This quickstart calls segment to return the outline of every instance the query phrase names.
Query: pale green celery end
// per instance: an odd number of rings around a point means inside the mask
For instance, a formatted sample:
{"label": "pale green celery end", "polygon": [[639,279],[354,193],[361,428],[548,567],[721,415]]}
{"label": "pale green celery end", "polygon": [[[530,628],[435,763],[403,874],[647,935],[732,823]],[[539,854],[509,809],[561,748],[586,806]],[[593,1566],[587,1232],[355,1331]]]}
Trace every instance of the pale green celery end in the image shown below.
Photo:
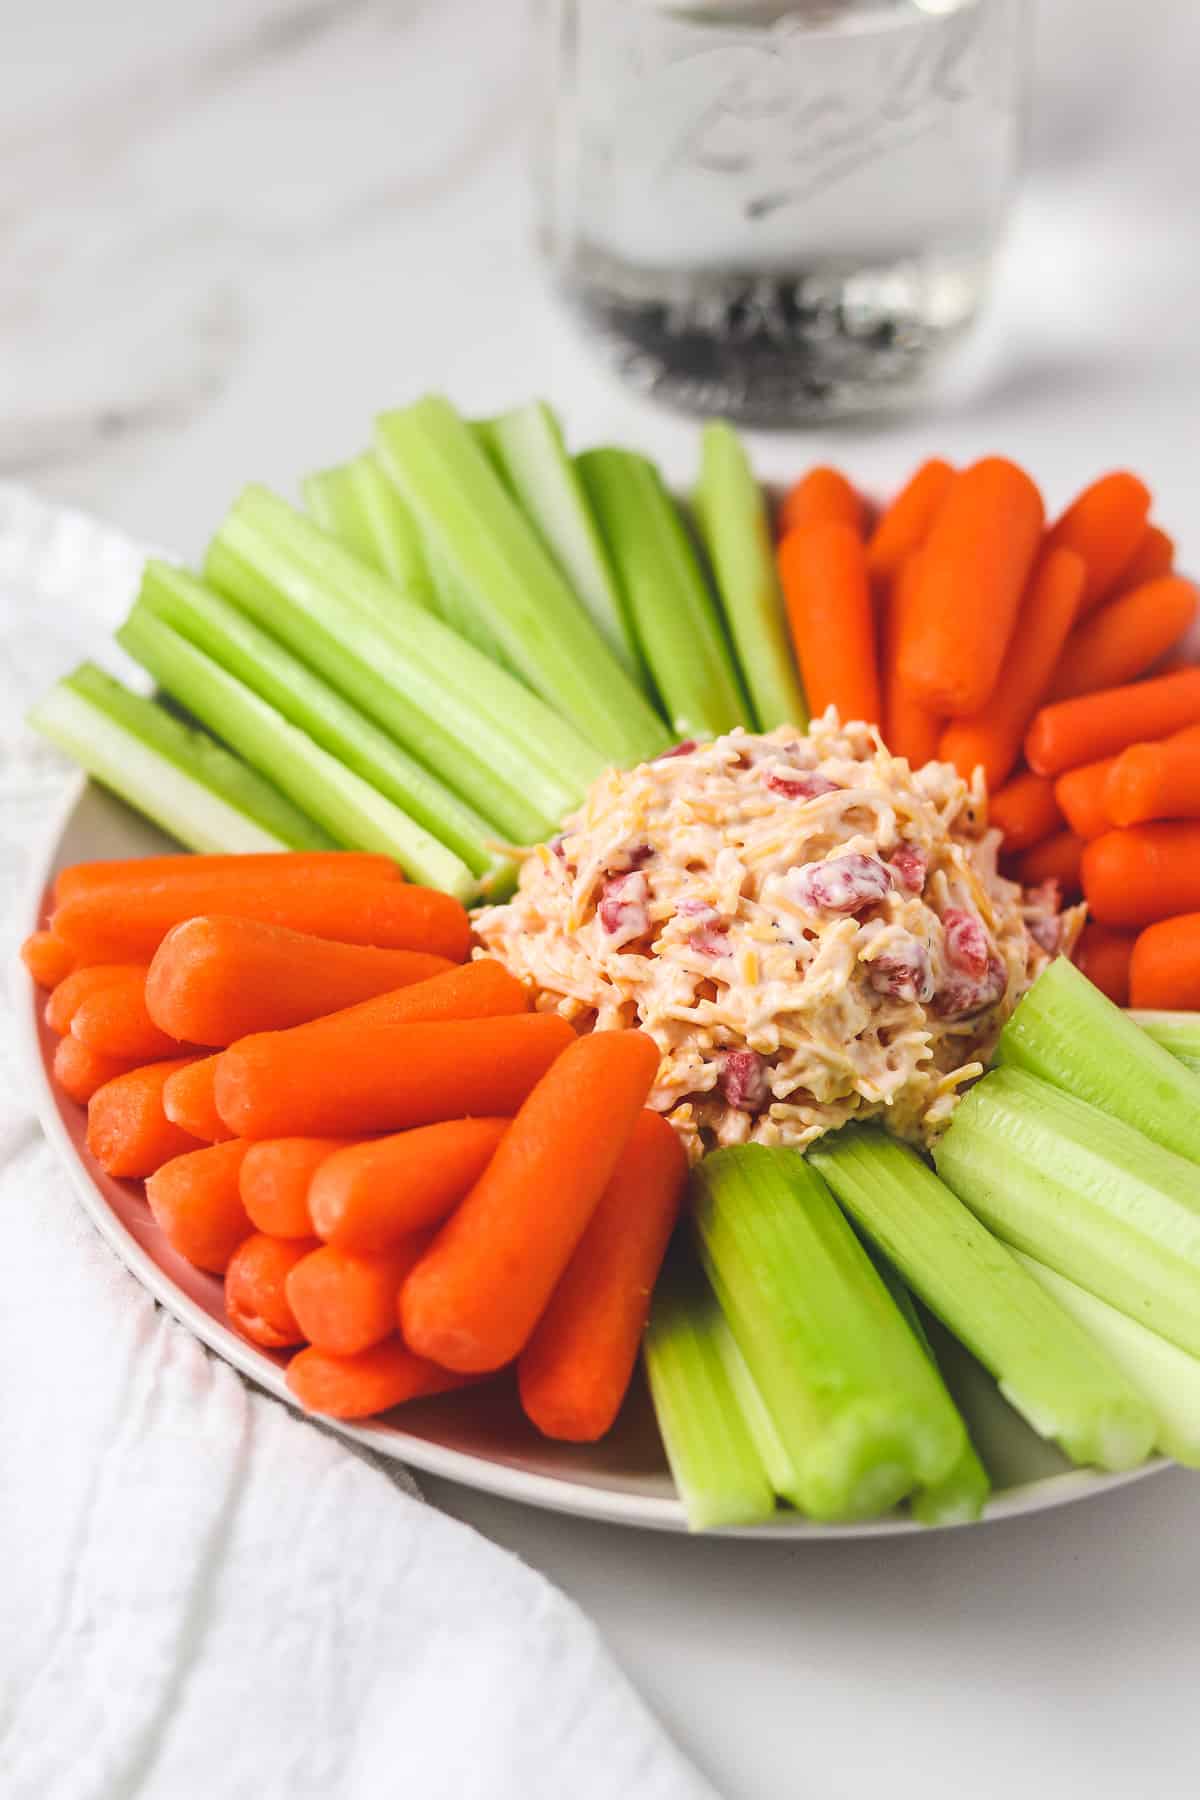
{"label": "pale green celery end", "polygon": [[658,753],[667,743],[659,718],[614,656],[463,421],[442,397],[430,396],[401,411],[385,414],[376,423],[376,449],[419,520],[427,543],[433,539],[514,664],[537,693],[573,724],[585,739],[617,765],[628,766]]}
{"label": "pale green celery end", "polygon": [[777,1494],[784,1496],[797,1490],[799,1483],[798,1472],[726,1319],[718,1306],[713,1328],[715,1341],[735,1399],[764,1469]]}
{"label": "pale green celery end", "polygon": [[317,524],[378,572],[384,572],[373,536],[365,518],[356,486],[349,465],[343,465],[310,474],[301,481],[301,492],[305,507]]}
{"label": "pale green celery end", "polygon": [[702,430],[700,474],[692,505],[713,569],[729,632],[759,730],[769,731],[787,722],[805,729],[809,714],[787,626],[786,610],[777,572],[765,497],[737,432],[725,421],[710,421]]}
{"label": "pale green celery end", "polygon": [[268,782],[205,733],[175,717],[156,702],[134,693],[93,664],[85,663],[57,684],[29,713],[27,722],[77,761],[94,778],[191,849],[207,853],[335,848],[334,840]]}
{"label": "pale green celery end", "polygon": [[1000,1039],[1001,1061],[1018,1066],[1096,1106],[1179,1154],[1200,1162],[1200,1080],[1095,987],[1067,958],[1058,957],[1042,972],[1007,1023]]}
{"label": "pale green celery end", "polygon": [[[850,1127],[807,1153],[844,1205],[924,1303],[996,1377],[1007,1399],[1041,1435],[1053,1437],[1073,1460],[1124,1468],[1144,1459],[1153,1441],[1153,1420],[1140,1396],[1103,1354],[1024,1272],[1009,1249],[915,1152],[875,1129]],[[1004,1154],[994,1143],[988,1147],[993,1162]]]}
{"label": "pale green celery end", "polygon": [[458,856],[477,877],[499,875],[499,860],[491,847],[497,835],[493,827],[324,680],[231,603],[184,570],[152,559],[143,571],[140,601],[356,774],[369,783]]}
{"label": "pale green celery end", "polygon": [[350,464],[359,496],[362,513],[374,547],[377,561],[384,574],[411,599],[417,600],[429,610],[433,609],[433,598],[419,531],[399,494],[372,452],[367,451]]}
{"label": "pale green celery end", "polygon": [[246,687],[140,604],[116,634],[118,642],[168,691],[294,801],[301,796],[320,824],[345,847],[381,852],[395,858],[412,878],[468,901],[478,890],[473,874],[461,860]]}
{"label": "pale green celery end", "polygon": [[1141,1010],[1129,1010],[1127,1015],[1145,1034],[1194,1072],[1200,1066],[1200,1013],[1192,1011]]}

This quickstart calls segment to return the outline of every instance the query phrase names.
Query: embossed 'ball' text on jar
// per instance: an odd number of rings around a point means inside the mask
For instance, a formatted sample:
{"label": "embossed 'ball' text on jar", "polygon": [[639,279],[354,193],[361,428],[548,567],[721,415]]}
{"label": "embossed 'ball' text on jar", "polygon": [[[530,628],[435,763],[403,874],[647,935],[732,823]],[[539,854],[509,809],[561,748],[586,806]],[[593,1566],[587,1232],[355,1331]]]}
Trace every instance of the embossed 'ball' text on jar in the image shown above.
{"label": "embossed 'ball' text on jar", "polygon": [[536,0],[541,92],[535,159],[540,239],[558,290],[619,371],[642,389],[690,410],[780,426],[906,401],[943,350],[957,340],[979,312],[1014,191],[1022,143],[1028,32],[1026,0],[722,0]]}

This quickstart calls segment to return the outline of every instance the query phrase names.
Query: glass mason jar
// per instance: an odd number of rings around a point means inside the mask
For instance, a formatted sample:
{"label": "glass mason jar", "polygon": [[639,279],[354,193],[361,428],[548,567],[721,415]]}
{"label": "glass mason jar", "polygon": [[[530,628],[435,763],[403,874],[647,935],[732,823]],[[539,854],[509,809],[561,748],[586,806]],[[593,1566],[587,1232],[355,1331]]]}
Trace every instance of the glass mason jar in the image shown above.
{"label": "glass mason jar", "polygon": [[641,388],[691,410],[773,426],[868,409],[908,396],[933,359],[962,334],[980,309],[1014,189],[1022,141],[1027,39],[1026,0],[536,0],[542,92],[536,159],[540,242],[560,293],[619,371]]}

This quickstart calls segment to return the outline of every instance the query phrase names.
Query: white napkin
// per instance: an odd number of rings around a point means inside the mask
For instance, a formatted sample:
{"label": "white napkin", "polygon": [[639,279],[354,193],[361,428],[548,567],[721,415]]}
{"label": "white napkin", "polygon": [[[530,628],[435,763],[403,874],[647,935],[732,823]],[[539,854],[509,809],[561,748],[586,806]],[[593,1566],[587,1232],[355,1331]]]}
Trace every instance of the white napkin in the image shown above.
{"label": "white napkin", "polygon": [[[5,999],[0,1021],[0,1788],[7,1800],[176,1800],[205,1793],[223,1800],[347,1800],[403,1793],[435,1800],[711,1800],[711,1790],[686,1765],[611,1662],[590,1625],[560,1593],[514,1558],[422,1503],[411,1483],[252,1389],[151,1301],[92,1230],[33,1121],[14,1065],[12,1017]],[[141,560],[138,548],[85,518],[0,487],[0,899],[10,954],[27,856],[66,777],[66,764],[23,732],[19,715],[32,698],[87,649],[99,649],[128,603]]]}

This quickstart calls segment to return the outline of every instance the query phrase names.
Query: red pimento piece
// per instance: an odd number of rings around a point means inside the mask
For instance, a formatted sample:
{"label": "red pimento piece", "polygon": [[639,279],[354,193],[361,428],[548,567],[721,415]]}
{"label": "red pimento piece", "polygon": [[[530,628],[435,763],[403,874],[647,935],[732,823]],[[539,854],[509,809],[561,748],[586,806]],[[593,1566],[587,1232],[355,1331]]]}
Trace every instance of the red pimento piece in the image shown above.
{"label": "red pimento piece", "polygon": [[763,1058],[755,1052],[748,1050],[736,1050],[725,1053],[718,1082],[723,1095],[730,1105],[749,1111],[758,1111],[771,1098]]}
{"label": "red pimento piece", "polygon": [[933,997],[933,982],[929,955],[925,945],[911,937],[904,941],[898,941],[870,962],[868,977],[870,984],[878,993],[903,1000],[926,1003]]}
{"label": "red pimento piece", "polygon": [[689,754],[697,748],[697,740],[685,739],[651,759],[655,761],[668,760]]}
{"label": "red pimento piece", "polygon": [[809,863],[789,871],[788,883],[794,898],[802,905],[812,910],[852,915],[882,901],[892,889],[892,878],[888,868],[877,859],[857,852],[850,852],[821,862]]}
{"label": "red pimento piece", "polygon": [[649,895],[648,882],[643,873],[633,871],[610,878],[605,884],[598,908],[598,915],[603,929],[614,941],[614,946],[645,936],[649,929],[649,916],[646,903]]}
{"label": "red pimento piece", "polygon": [[928,868],[926,855],[918,846],[903,841],[892,854],[889,865],[894,877],[902,888],[913,894],[920,894],[924,888]]}
{"label": "red pimento piece", "polygon": [[982,975],[974,976],[965,973],[949,980],[937,996],[937,1011],[946,1019],[957,1019],[971,1016],[996,1003],[1004,995],[1007,985],[1007,968],[996,952],[990,952]]}
{"label": "red pimento piece", "polygon": [[945,954],[950,966],[976,978],[984,976],[987,972],[991,947],[982,923],[974,914],[959,908],[946,908],[941,920],[945,934]]}
{"label": "red pimento piece", "polygon": [[693,899],[684,899],[679,903],[678,914],[694,919],[695,923],[688,935],[689,945],[702,954],[714,956],[725,955],[728,949],[727,935],[729,926],[717,909],[706,902]]}
{"label": "red pimento piece", "polygon": [[839,785],[817,772],[787,771],[776,768],[767,768],[764,772],[764,784],[771,791],[792,799],[809,800],[837,790]]}

